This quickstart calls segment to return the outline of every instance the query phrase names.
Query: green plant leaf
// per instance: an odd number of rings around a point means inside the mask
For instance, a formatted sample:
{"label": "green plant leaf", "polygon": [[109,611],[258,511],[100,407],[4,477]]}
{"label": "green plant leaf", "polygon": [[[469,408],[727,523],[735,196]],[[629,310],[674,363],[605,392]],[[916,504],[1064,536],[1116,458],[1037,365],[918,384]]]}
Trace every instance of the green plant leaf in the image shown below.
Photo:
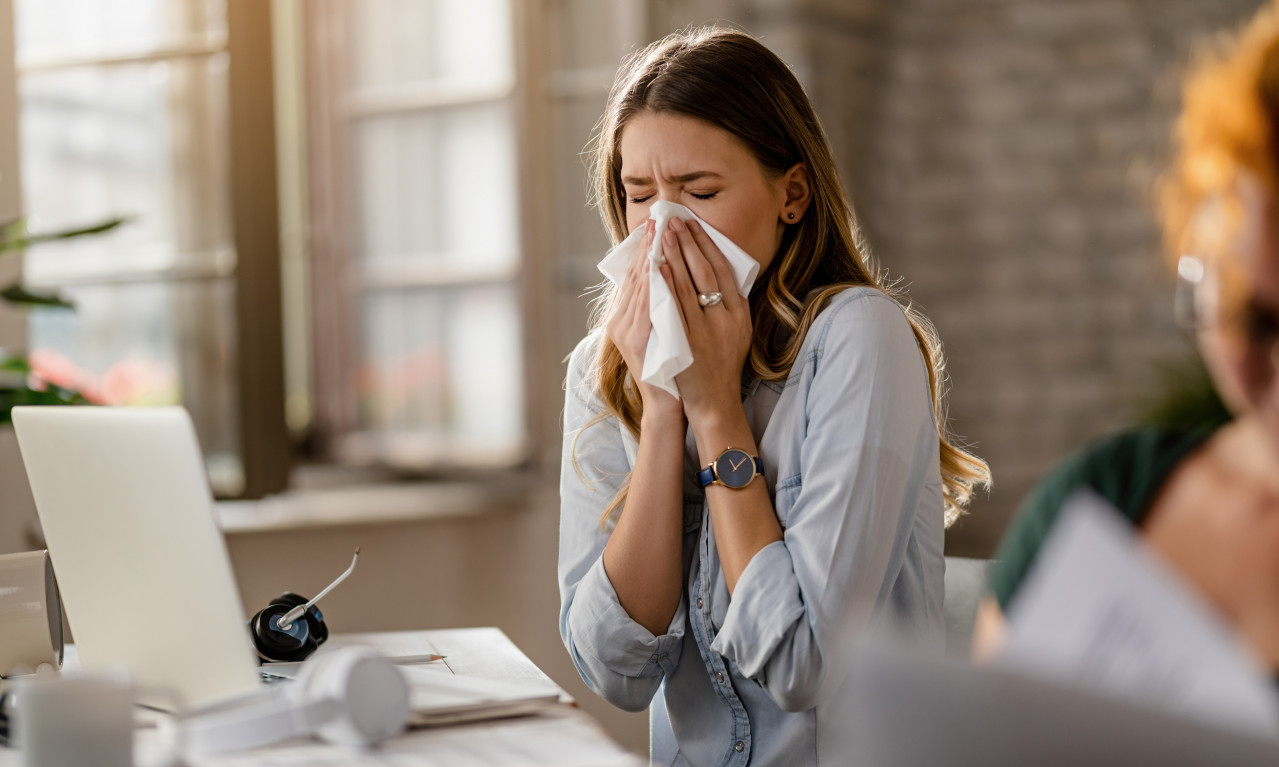
{"label": "green plant leaf", "polygon": [[11,411],[14,406],[35,405],[87,405],[91,403],[77,392],[51,386],[48,390],[37,390],[24,387],[0,387],[0,424],[11,422]]}
{"label": "green plant leaf", "polygon": [[6,221],[0,225],[0,253],[7,249],[2,246],[5,243],[16,241],[26,238],[28,234],[26,226],[27,219],[23,216]]}
{"label": "green plant leaf", "polygon": [[55,293],[37,293],[29,291],[19,283],[14,283],[0,290],[0,297],[12,304],[27,306],[35,306],[74,309],[74,303]]}
{"label": "green plant leaf", "polygon": [[0,361],[0,371],[21,374],[30,374],[32,370],[28,360],[23,356],[11,356]]}
{"label": "green plant leaf", "polygon": [[25,218],[12,221],[0,227],[0,254],[22,250],[41,243],[104,233],[114,229],[127,222],[129,217],[115,217],[94,224],[49,232],[33,234],[27,234]]}

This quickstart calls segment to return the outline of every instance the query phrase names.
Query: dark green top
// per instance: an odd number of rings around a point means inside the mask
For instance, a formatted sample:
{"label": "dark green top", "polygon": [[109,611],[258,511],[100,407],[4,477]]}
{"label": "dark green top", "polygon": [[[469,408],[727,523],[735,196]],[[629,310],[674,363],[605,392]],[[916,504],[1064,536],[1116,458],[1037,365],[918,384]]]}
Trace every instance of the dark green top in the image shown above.
{"label": "dark green top", "polygon": [[1001,608],[1005,610],[1052,529],[1063,503],[1078,489],[1088,487],[1110,501],[1121,514],[1137,527],[1144,522],[1154,497],[1177,465],[1208,438],[1221,424],[1190,430],[1161,427],[1148,427],[1107,437],[1064,460],[1033,489],[1005,533],[990,572],[990,587]]}

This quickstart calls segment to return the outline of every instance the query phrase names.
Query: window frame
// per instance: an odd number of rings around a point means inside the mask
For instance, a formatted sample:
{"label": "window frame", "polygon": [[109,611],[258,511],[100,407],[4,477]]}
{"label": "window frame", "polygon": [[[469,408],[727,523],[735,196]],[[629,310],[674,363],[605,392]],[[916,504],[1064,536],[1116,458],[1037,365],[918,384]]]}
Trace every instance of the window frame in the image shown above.
{"label": "window frame", "polygon": [[[21,168],[18,140],[18,112],[16,63],[15,59],[16,35],[12,0],[0,0],[0,26],[8,32],[0,35],[0,221],[8,221],[22,214],[21,190]],[[24,312],[0,304],[0,349],[26,348],[27,325]],[[22,277],[23,258],[19,255],[0,260],[0,284],[7,284]]]}
{"label": "window frame", "polygon": [[288,431],[285,408],[284,351],[275,97],[273,3],[256,0],[225,0],[227,19],[229,141],[231,220],[237,260],[236,279],[236,393],[245,484],[241,497],[257,499],[289,488],[293,453]]}

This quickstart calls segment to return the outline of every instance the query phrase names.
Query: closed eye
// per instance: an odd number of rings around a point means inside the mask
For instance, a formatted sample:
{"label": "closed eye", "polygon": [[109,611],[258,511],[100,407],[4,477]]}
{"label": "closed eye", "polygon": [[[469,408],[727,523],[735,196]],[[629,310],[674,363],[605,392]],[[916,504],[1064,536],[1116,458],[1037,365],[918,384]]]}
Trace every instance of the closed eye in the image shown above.
{"label": "closed eye", "polygon": [[641,204],[651,199],[652,195],[641,197],[629,197],[628,199],[631,204]]}
{"label": "closed eye", "polygon": [[712,192],[703,194],[695,193],[690,192],[691,196],[697,199],[702,200],[708,200],[716,196],[718,192]]}

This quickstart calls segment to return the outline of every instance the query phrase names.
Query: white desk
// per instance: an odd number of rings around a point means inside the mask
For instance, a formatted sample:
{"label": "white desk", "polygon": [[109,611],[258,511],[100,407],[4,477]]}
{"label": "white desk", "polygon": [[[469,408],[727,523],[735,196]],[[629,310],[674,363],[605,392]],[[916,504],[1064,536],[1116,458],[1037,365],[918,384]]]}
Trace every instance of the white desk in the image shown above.
{"label": "white desk", "polygon": [[[189,767],[291,767],[303,765],[357,767],[435,767],[471,767],[477,765],[575,767],[638,767],[647,763],[614,743],[596,722],[576,708],[571,698],[537,667],[496,627],[423,631],[332,635],[329,645],[370,645],[385,653],[400,655],[434,653],[447,656],[446,660],[423,665],[439,673],[519,681],[559,692],[561,702],[531,716],[409,731],[372,752],[358,752],[325,744],[312,739],[298,739],[271,747],[193,761]],[[135,740],[135,763],[140,766],[158,764],[152,734],[141,730]],[[20,753],[8,749],[0,750],[0,767],[21,764]]]}

